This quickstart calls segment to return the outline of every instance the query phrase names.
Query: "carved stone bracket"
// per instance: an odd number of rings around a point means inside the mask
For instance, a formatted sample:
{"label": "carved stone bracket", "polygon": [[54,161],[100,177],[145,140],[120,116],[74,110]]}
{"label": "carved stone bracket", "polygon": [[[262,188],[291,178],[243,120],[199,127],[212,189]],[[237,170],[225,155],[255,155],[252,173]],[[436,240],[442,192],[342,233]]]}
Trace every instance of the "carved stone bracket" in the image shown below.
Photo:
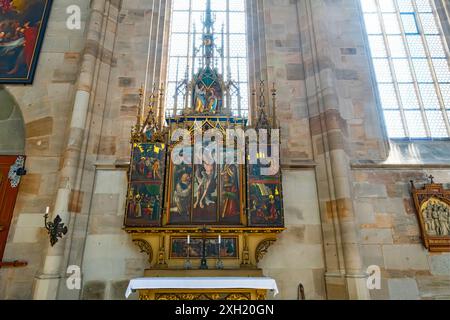
{"label": "carved stone bracket", "polygon": [[266,239],[262,241],[261,241],[256,248],[255,255],[255,259],[258,264],[263,258],[268,251],[269,247],[274,243],[275,243],[276,239]]}
{"label": "carved stone bracket", "polygon": [[150,265],[151,265],[153,258],[153,251],[151,246],[150,243],[145,240],[141,239],[137,239],[133,240],[133,243],[139,247],[141,253],[146,253],[148,257],[148,261]]}

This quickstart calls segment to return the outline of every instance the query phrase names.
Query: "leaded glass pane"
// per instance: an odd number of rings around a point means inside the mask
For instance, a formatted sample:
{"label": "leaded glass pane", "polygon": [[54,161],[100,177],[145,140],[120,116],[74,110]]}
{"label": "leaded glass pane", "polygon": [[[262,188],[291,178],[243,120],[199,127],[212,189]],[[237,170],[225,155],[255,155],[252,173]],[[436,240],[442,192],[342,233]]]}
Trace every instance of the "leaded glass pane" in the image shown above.
{"label": "leaded glass pane", "polygon": [[369,13],[364,15],[365,22],[366,28],[368,34],[382,34],[380,22],[379,21],[378,14]]}
{"label": "leaded glass pane", "polygon": [[412,0],[397,0],[397,2],[400,12],[405,13],[410,13],[414,12],[414,8],[412,4]]}
{"label": "leaded glass pane", "polygon": [[420,107],[419,100],[418,100],[414,85],[412,84],[399,84],[399,91],[402,102],[403,108],[408,109],[419,109]]}
{"label": "leaded glass pane", "polygon": [[393,59],[393,63],[396,76],[398,82],[412,82],[412,78],[411,71],[408,60],[406,59]]}
{"label": "leaded glass pane", "polygon": [[423,29],[424,34],[439,34],[439,31],[436,22],[436,18],[435,20],[434,14],[430,13],[422,13],[419,15],[422,23]]}
{"label": "leaded glass pane", "polygon": [[381,11],[384,12],[393,12],[397,11],[395,9],[394,1],[392,0],[378,0],[380,7]]}
{"label": "leaded glass pane", "polygon": [[433,80],[429,66],[428,60],[426,59],[412,59],[418,83],[419,82],[431,83],[434,81]]}
{"label": "leaded glass pane", "polygon": [[392,138],[405,138],[406,136],[403,126],[400,111],[394,111],[388,110],[390,111],[384,111],[385,122],[387,127],[388,135]]}
{"label": "leaded glass pane", "polygon": [[388,60],[386,59],[374,59],[373,63],[377,80],[379,83],[388,82],[386,83],[393,82]]}
{"label": "leaded glass pane", "polygon": [[418,12],[432,12],[432,8],[430,4],[429,0],[415,0],[418,10]]}
{"label": "leaded glass pane", "polygon": [[392,58],[406,58],[407,56],[404,44],[401,36],[397,36],[395,35],[393,36],[388,36],[388,41],[391,53]]}
{"label": "leaded glass pane", "polygon": [[438,109],[440,108],[440,104],[437,93],[436,92],[435,85],[433,84],[419,84],[420,93],[423,101],[424,101],[424,108],[427,109]]}
{"label": "leaded glass pane", "polygon": [[375,0],[362,0],[361,3],[363,12],[377,12],[377,8]]}
{"label": "leaded glass pane", "polygon": [[439,82],[450,82],[450,73],[449,64],[447,59],[433,59],[434,70],[435,70],[437,78]]}
{"label": "leaded glass pane", "polygon": [[428,35],[427,34],[426,39],[430,53],[431,56],[437,58],[446,58],[446,54],[444,50],[442,40],[440,36],[438,35]]}
{"label": "leaded glass pane", "polygon": [[432,136],[438,138],[445,138],[449,136],[448,133],[444,120],[442,111],[440,110],[426,110],[426,114],[428,121],[428,122]]}
{"label": "leaded glass pane", "polygon": [[403,28],[404,28],[404,32],[407,34],[418,34],[419,32],[414,14],[402,14],[401,16]]}
{"label": "leaded glass pane", "polygon": [[369,36],[369,40],[372,56],[372,57],[383,58],[387,57],[387,53],[385,45],[383,36],[373,35]]}
{"label": "leaded glass pane", "polygon": [[[180,85],[187,77],[191,78],[193,72],[197,72],[200,67],[201,53],[197,52],[195,60],[193,57],[194,47],[199,47],[202,41],[202,30],[206,0],[172,0],[172,13],[171,34],[169,42],[169,59],[167,68],[166,107],[169,112],[174,111],[176,87],[180,88],[177,108],[180,113],[184,105],[185,85]],[[248,115],[249,98],[248,93],[248,69],[246,27],[245,0],[211,0],[211,8],[213,12],[215,39],[217,47],[223,48],[223,59],[216,51],[213,64],[224,76],[225,81],[229,81],[227,66],[230,62],[231,78],[238,86],[241,93],[241,102],[240,107],[241,115]],[[237,116],[237,96],[234,100],[236,114]],[[226,48],[229,38],[230,48]],[[227,8],[230,9],[227,15]]]}
{"label": "leaded glass pane", "polygon": [[407,124],[409,130],[409,134],[411,138],[418,138],[426,136],[426,131],[422,116],[421,111],[415,110],[406,110],[405,112],[405,116]]}
{"label": "leaded glass pane", "polygon": [[447,47],[442,32],[432,1],[428,0],[360,0],[364,17],[378,90],[388,133],[391,138],[448,138],[450,133],[448,119],[445,115],[450,112],[450,70]]}
{"label": "leaded glass pane", "polygon": [[450,109],[450,84],[440,84],[440,89],[445,106],[448,109]]}
{"label": "leaded glass pane", "polygon": [[392,13],[384,13],[383,16],[383,20],[385,29],[387,34],[400,34],[400,27],[399,22],[397,18],[397,15]]}
{"label": "leaded glass pane", "polygon": [[407,40],[411,56],[411,58],[426,58],[426,54],[425,50],[421,36],[411,35],[407,35]]}
{"label": "leaded glass pane", "polygon": [[395,88],[393,84],[379,84],[378,88],[380,96],[382,107],[385,109],[398,109],[399,105],[397,99]]}

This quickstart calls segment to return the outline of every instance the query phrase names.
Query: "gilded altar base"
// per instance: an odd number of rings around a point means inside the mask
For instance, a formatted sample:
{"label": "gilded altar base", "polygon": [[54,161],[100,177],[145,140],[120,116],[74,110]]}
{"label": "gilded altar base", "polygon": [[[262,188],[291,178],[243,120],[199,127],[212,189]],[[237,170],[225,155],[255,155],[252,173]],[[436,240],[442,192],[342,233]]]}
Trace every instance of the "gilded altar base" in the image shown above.
{"label": "gilded altar base", "polygon": [[155,300],[159,301],[170,300],[184,300],[188,301],[197,300],[224,300],[222,301],[231,300],[266,300],[267,290],[245,289],[237,289],[227,290],[223,289],[209,290],[177,290],[173,289],[171,290],[165,289],[163,290],[138,290],[139,294],[139,300]]}

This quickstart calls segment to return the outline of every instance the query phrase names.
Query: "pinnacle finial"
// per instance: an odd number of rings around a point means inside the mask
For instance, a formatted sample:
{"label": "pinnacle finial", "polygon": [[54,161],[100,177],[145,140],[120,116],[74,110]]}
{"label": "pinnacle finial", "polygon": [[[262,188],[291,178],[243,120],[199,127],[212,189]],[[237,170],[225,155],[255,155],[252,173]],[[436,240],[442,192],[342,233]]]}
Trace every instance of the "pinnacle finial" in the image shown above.
{"label": "pinnacle finial", "polygon": [[431,175],[427,178],[430,179],[430,184],[434,184],[434,179],[436,178],[432,175]]}

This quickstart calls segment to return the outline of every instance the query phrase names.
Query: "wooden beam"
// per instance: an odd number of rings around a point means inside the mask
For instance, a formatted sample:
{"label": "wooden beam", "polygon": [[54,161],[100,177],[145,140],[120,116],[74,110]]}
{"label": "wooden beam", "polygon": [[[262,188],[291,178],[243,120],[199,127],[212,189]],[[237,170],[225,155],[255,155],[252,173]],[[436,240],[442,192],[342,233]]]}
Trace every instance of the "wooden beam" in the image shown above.
{"label": "wooden beam", "polygon": [[22,261],[5,262],[1,262],[0,260],[0,268],[15,268],[24,267],[28,265],[28,262]]}

